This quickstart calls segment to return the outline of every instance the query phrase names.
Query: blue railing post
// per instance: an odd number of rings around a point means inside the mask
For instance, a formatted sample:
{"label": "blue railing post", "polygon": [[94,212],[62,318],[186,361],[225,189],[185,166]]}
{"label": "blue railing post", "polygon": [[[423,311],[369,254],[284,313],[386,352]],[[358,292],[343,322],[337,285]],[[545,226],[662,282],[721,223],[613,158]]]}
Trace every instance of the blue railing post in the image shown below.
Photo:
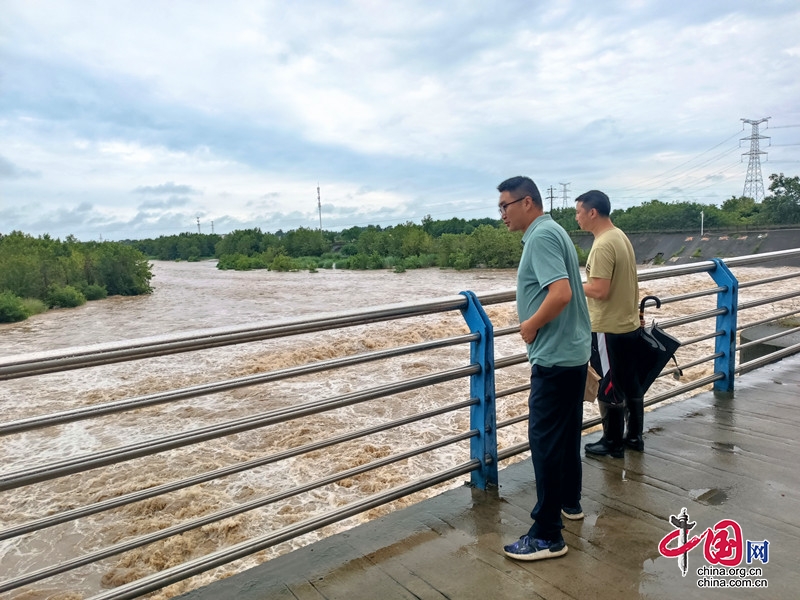
{"label": "blue railing post", "polygon": [[716,330],[725,332],[722,336],[716,337],[715,352],[722,354],[715,359],[714,371],[723,373],[726,378],[714,381],[714,392],[733,392],[736,354],[737,313],[738,301],[738,281],[730,270],[720,258],[714,258],[717,267],[709,273],[718,286],[725,286],[728,290],[718,293],[717,300],[717,308],[727,308],[727,313],[717,316],[716,325]]}
{"label": "blue railing post", "polygon": [[479,334],[479,338],[471,343],[471,363],[478,363],[481,368],[479,372],[471,376],[470,385],[471,397],[478,400],[478,404],[472,405],[470,413],[470,428],[480,432],[478,436],[472,438],[470,442],[470,459],[479,459],[481,467],[471,472],[471,484],[481,489],[498,485],[495,388],[494,373],[494,352],[493,325],[474,293],[468,290],[460,293],[467,298],[467,306],[461,310],[470,331]]}

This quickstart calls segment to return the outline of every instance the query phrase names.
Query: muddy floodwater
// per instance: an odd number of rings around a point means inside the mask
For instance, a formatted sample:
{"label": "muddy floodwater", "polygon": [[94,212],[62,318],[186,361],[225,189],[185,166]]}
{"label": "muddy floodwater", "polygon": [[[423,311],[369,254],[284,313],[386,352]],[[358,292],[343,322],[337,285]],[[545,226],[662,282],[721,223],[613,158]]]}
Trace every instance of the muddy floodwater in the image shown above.
{"label": "muddy floodwater", "polygon": [[[187,263],[155,262],[152,295],[94,301],[75,309],[51,311],[16,324],[0,324],[0,357],[228,326],[283,321],[294,318],[454,295],[465,289],[480,293],[513,290],[515,270],[411,270],[407,272],[327,270],[293,273],[218,271],[214,262]],[[0,412],[3,422],[386,348],[466,333],[465,322],[457,311],[383,323],[0,382]],[[410,438],[425,444],[470,428],[467,410],[341,445],[336,451],[319,451],[0,542],[0,581],[26,573],[190,519],[286,489],[312,479],[402,451]],[[464,345],[375,363],[225,392],[0,438],[0,471],[6,473],[232,420],[468,364],[470,350]],[[1,493],[0,530],[62,511],[266,455],[331,436],[344,427],[364,427],[466,399],[470,392],[466,379],[345,408],[311,418],[284,423]],[[285,526],[469,459],[468,444],[455,445],[331,485],[151,544],[4,595],[8,598],[71,600],[90,597],[100,591]],[[398,501],[153,593],[153,598],[168,598],[461,483],[461,479]],[[716,287],[707,273],[642,283],[641,292],[664,298]],[[647,317],[662,320],[716,308],[715,295],[648,309]],[[800,308],[797,298],[755,307],[739,314],[741,324]],[[650,396],[713,373],[711,361],[686,370],[682,379],[660,378],[650,390]],[[526,414],[526,393],[515,393],[498,400],[498,421]],[[740,290],[740,303],[799,288],[795,280]],[[530,370],[524,364],[497,371],[497,390],[525,384]],[[713,339],[679,348],[678,362],[687,363],[714,354]],[[511,302],[486,308],[496,328],[516,325],[515,306]],[[749,267],[733,270],[741,282],[792,272],[789,268]],[[688,339],[713,330],[713,319],[670,329],[679,339]],[[496,358],[525,351],[517,334],[497,338]],[[501,448],[525,441],[524,424],[499,433]],[[595,404],[585,403],[585,417],[596,416]]]}

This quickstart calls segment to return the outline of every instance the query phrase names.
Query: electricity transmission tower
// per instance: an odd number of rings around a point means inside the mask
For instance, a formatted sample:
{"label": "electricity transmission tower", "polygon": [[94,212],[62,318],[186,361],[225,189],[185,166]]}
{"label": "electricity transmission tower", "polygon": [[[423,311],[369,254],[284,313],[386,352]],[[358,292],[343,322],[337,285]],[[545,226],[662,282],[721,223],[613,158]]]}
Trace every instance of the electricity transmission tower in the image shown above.
{"label": "electricity transmission tower", "polygon": [[567,207],[567,187],[572,182],[568,182],[566,183],[560,183],[558,184],[562,186],[563,202],[562,208],[566,209]]}
{"label": "electricity transmission tower", "polygon": [[752,198],[757,202],[763,200],[765,196],[760,160],[760,155],[767,153],[759,149],[759,141],[762,139],[769,139],[769,136],[763,136],[759,134],[759,125],[768,121],[772,117],[769,117],[758,120],[741,119],[743,123],[750,124],[752,128],[751,136],[745,138],[741,138],[741,141],[750,140],[750,151],[742,154],[742,156],[749,155],[749,162],[742,196]]}

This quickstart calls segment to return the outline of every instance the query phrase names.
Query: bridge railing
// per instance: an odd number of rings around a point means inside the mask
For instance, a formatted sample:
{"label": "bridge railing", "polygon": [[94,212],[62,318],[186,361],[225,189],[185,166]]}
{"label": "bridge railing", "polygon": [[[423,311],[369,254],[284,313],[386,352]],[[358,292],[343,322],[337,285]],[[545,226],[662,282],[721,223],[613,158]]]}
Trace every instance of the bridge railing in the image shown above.
{"label": "bridge railing", "polygon": [[[483,488],[498,484],[498,463],[528,450],[525,430],[529,368],[514,316],[514,291],[485,294],[466,292],[455,296],[289,321],[201,331],[0,359],[0,396],[5,416],[0,426],[0,439],[6,447],[27,448],[0,472],[0,496],[5,509],[0,526],[1,571],[0,592],[58,587],[104,599],[137,597],[298,539],[354,517],[363,518],[385,505],[470,474],[472,485]],[[682,293],[658,292],[663,306],[658,322],[682,339],[678,367],[665,369],[645,404],[650,405],[712,385],[718,392],[733,392],[736,374],[767,363],[770,357],[737,366],[737,331],[754,324],[790,322],[782,336],[798,331],[792,318],[800,312],[800,269],[740,282],[734,272],[739,268],[800,255],[796,250],[642,270],[638,276],[643,291],[666,281]],[[52,376],[66,377],[119,363],[132,372],[146,372],[148,361],[185,355],[190,361],[215,348],[253,344],[260,352],[276,352],[276,345],[323,334],[376,331],[386,338],[388,323],[404,323],[423,333],[421,341],[309,362],[104,402],[87,401],[61,411],[9,419],[22,399],[12,382],[26,380],[53,386]],[[212,549],[201,553],[192,548],[179,559],[138,566],[141,576],[105,591],[78,582],[101,581],[108,572],[152,554],[169,541],[191,533]],[[120,429],[120,434],[100,449],[79,436],[68,456],[40,455],[40,441],[73,434],[76,426],[94,432]],[[188,493],[212,492],[226,489],[226,500],[178,517],[169,511],[170,503]],[[133,506],[154,520],[128,534],[106,539],[99,533],[111,521],[125,520]],[[203,529],[241,519],[247,532],[233,543],[215,543]],[[162,432],[159,422],[169,420],[173,406],[217,411],[208,420],[178,419],[180,427]],[[51,539],[72,536],[92,528],[92,540],[37,553]],[[768,316],[742,325],[740,315],[764,305],[773,308]],[[228,413],[219,406],[232,406],[236,395],[248,391],[251,400]],[[442,327],[440,320],[460,315],[462,326]],[[772,359],[800,351],[800,343],[775,352]],[[164,478],[159,470],[167,462],[181,475]],[[287,519],[299,505],[315,506],[313,511]],[[757,297],[740,303],[739,294],[762,290]],[[98,480],[126,483],[92,490]],[[583,428],[597,426],[599,418],[588,416]],[[152,468],[153,484],[137,477]],[[207,468],[222,453],[225,457],[218,466]],[[286,431],[300,434],[283,443]],[[682,372],[682,383],[670,378]],[[104,480],[98,473],[115,473]]]}

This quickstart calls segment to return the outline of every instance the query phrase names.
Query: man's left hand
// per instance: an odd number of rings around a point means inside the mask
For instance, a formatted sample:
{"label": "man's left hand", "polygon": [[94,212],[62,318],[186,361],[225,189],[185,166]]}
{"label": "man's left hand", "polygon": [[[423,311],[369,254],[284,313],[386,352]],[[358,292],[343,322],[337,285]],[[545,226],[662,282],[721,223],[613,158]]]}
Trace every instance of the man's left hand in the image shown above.
{"label": "man's left hand", "polygon": [[528,344],[532,344],[534,341],[538,333],[538,329],[531,325],[530,320],[526,320],[520,324],[520,333],[523,340]]}

